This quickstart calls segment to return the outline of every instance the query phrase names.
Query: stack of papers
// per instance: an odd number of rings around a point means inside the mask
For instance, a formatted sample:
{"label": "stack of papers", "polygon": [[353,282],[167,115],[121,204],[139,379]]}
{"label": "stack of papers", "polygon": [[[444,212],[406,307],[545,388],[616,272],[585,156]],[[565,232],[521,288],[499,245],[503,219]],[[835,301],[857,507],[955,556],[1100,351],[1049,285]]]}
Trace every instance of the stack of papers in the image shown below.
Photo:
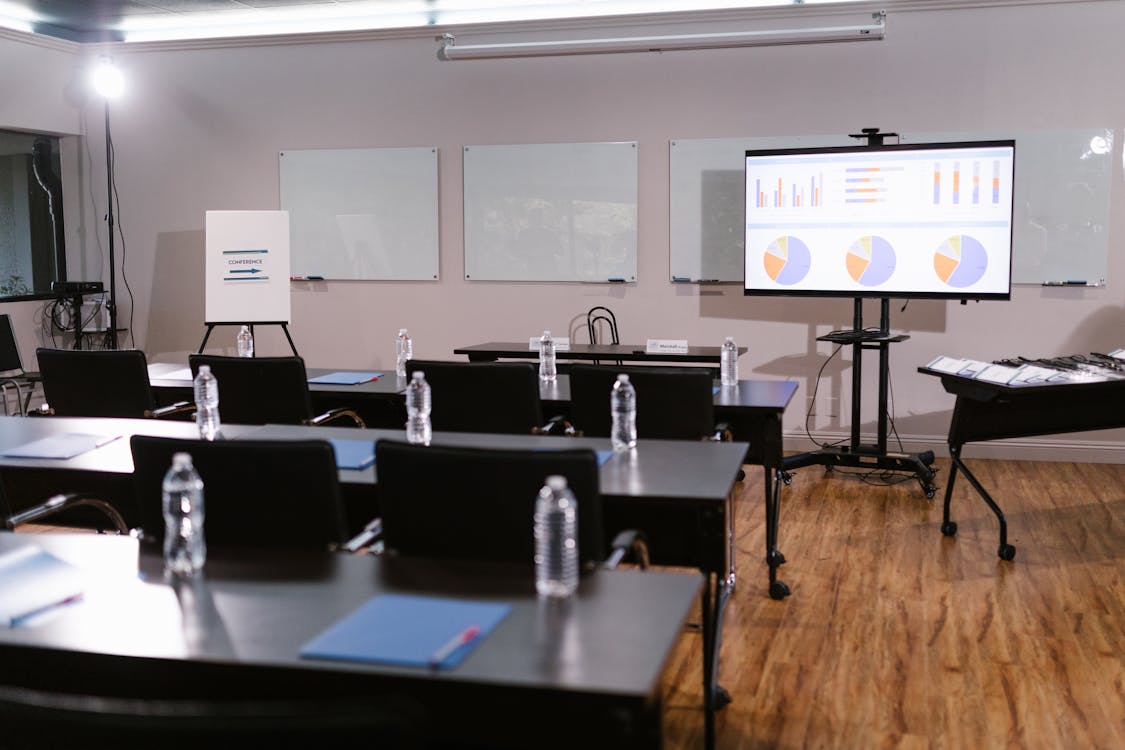
{"label": "stack of papers", "polygon": [[0,555],[0,625],[11,627],[19,626],[34,616],[60,604],[79,598],[82,594],[82,582],[79,570],[35,545],[29,545]]}
{"label": "stack of papers", "polygon": [[304,645],[299,654],[304,658],[367,662],[444,669],[455,668],[506,616],[511,608],[509,604],[398,594],[383,594],[373,598]]}
{"label": "stack of papers", "polygon": [[1030,363],[1015,367],[972,360],[939,356],[925,367],[935,371],[1002,385],[1021,386],[1069,383],[1074,382],[1096,382],[1119,378],[1118,374],[1092,363],[1083,365],[1079,369],[1063,370],[1040,366]]}

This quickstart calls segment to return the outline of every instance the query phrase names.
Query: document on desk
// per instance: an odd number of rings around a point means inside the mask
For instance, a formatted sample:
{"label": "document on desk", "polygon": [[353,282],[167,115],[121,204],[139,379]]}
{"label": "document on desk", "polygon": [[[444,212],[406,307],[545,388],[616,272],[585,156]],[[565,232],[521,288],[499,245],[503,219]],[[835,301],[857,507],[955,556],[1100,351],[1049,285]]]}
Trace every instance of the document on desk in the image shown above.
{"label": "document on desk", "polygon": [[334,450],[337,468],[342,469],[360,470],[365,469],[373,465],[375,460],[375,444],[373,440],[331,439],[329,441]]}
{"label": "document on desk", "polygon": [[382,594],[373,598],[302,646],[300,653],[301,658],[368,662],[442,670],[455,668],[510,612],[512,606],[503,603],[397,594]]}
{"label": "document on desk", "polygon": [[50,608],[79,598],[83,594],[81,573],[76,568],[35,545],[28,545],[0,555],[0,626],[17,627]]}
{"label": "document on desk", "polygon": [[104,435],[73,433],[62,433],[5,449],[0,454],[5,457],[18,458],[69,459],[100,447],[118,439],[119,435]]}
{"label": "document on desk", "polygon": [[1019,368],[996,364],[992,364],[983,369],[976,375],[976,379],[997,384],[1007,384],[1019,373]]}

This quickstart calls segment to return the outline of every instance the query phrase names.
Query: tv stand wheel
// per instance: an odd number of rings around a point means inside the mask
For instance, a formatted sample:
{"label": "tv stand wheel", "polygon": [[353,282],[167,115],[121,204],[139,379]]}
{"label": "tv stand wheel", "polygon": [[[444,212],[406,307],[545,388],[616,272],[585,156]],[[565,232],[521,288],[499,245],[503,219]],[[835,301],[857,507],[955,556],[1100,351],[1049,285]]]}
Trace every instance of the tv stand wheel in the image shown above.
{"label": "tv stand wheel", "polygon": [[956,535],[958,528],[957,523],[952,521],[944,521],[941,526],[941,531],[943,535],[951,537]]}
{"label": "tv stand wheel", "polygon": [[1002,544],[998,550],[998,555],[1002,560],[1009,561],[1014,559],[1016,552],[1015,547],[1009,544]]}
{"label": "tv stand wheel", "polygon": [[791,592],[787,584],[779,580],[775,580],[770,584],[769,593],[770,597],[775,600],[781,600],[789,596]]}
{"label": "tv stand wheel", "polygon": [[723,709],[732,702],[732,698],[729,692],[722,685],[716,685],[713,694],[713,706],[716,711]]}
{"label": "tv stand wheel", "polygon": [[935,485],[929,484],[924,487],[924,494],[927,499],[933,499],[936,495],[937,489],[938,489]]}

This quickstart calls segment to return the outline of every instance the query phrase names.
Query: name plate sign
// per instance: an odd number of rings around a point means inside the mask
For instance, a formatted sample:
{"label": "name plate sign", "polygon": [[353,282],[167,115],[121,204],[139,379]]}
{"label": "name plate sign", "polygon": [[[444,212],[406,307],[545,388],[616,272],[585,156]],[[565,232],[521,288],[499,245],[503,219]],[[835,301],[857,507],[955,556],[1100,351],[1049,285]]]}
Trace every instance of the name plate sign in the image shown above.
{"label": "name plate sign", "polygon": [[[556,353],[561,352],[565,352],[570,350],[570,341],[569,337],[560,337],[558,338],[552,337],[555,347]],[[532,336],[529,340],[529,351],[538,351],[541,336]]]}
{"label": "name plate sign", "polygon": [[688,351],[688,340],[674,340],[648,339],[646,345],[646,354],[686,354]]}

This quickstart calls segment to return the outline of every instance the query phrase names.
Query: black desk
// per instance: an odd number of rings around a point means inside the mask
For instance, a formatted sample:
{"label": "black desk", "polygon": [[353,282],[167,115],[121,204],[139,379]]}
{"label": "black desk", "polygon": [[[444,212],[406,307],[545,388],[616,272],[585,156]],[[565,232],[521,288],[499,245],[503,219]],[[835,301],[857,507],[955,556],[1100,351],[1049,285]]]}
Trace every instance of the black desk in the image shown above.
{"label": "black desk", "polygon": [[948,536],[956,535],[957,524],[950,519],[950,505],[955,479],[959,470],[1000,521],[998,555],[1005,560],[1013,560],[1016,549],[1007,542],[1007,525],[1002,510],[968,468],[961,455],[964,444],[971,442],[1113,428],[1125,426],[1125,380],[1076,381],[1054,384],[1001,385],[920,367],[918,372],[939,377],[946,391],[957,396],[947,441],[953,463],[945,492],[942,533]]}
{"label": "black desk", "polygon": [[[641,440],[634,451],[615,455],[598,470],[607,539],[623,528],[641,528],[648,534],[654,564],[697,567],[708,577],[701,596],[705,698],[708,737],[713,737],[713,712],[729,699],[718,685],[717,673],[723,612],[734,585],[734,535],[733,486],[748,449],[747,444],[692,441]],[[127,436],[139,433],[193,438],[197,434],[194,424],[135,419],[45,418],[0,417],[0,450],[54,434],[79,432],[122,435],[119,439],[67,461],[0,457],[0,467],[6,480],[15,475],[40,498],[54,492],[104,486],[103,497],[131,499],[132,460]],[[334,427],[223,425],[222,432],[226,438],[253,437],[258,439],[335,438],[350,440],[404,439],[404,431]],[[433,443],[501,448],[533,448],[588,447],[595,450],[609,450],[609,438],[568,438],[525,435],[492,435],[469,433],[435,433]],[[341,481],[360,491],[377,484],[374,467],[360,471],[340,470]],[[366,520],[378,515],[376,494],[361,491],[358,497],[368,508],[359,518]]]}
{"label": "black desk", "polygon": [[[609,364],[615,361],[645,363],[655,362],[689,364],[705,363],[719,366],[721,359],[721,346],[689,346],[686,353],[647,354],[645,344],[589,344],[571,343],[567,351],[556,351],[556,358],[560,361],[601,361]],[[454,350],[454,354],[469,356],[469,361],[494,361],[500,359],[538,359],[538,349],[530,349],[527,342],[490,342],[482,344],[461,347]],[[747,351],[747,347],[739,347],[739,355]]]}
{"label": "black desk", "polygon": [[[7,679],[35,679],[39,688],[154,698],[198,687],[197,696],[285,694],[348,695],[396,694],[418,703],[424,711],[427,740],[464,740],[487,746],[571,748],[581,746],[661,747],[661,675],[702,582],[696,573],[597,571],[583,578],[575,598],[559,607],[536,599],[531,566],[457,563],[335,554],[301,554],[244,550],[234,558],[209,557],[203,581],[176,589],[163,582],[161,560],[143,550],[139,560],[135,539],[86,535],[30,535],[1,532],[0,553],[26,543],[38,544],[98,575],[83,601],[53,610],[42,625],[0,630],[0,656]],[[502,601],[512,605],[512,613],[455,669],[447,671],[299,659],[299,646],[372,597],[384,591]]]}

